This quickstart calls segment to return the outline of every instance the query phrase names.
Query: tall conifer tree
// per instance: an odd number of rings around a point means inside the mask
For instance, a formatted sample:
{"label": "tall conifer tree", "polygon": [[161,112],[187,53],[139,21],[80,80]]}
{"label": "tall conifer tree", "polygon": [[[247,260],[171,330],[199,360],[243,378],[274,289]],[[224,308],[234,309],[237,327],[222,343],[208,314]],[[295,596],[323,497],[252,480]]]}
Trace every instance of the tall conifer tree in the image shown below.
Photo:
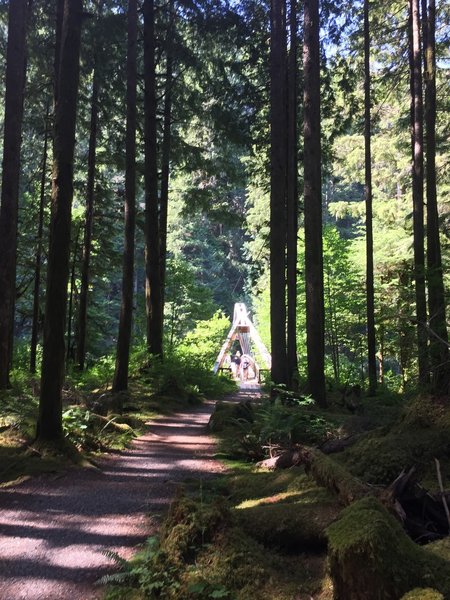
{"label": "tall conifer tree", "polygon": [[75,141],[75,131],[79,76],[79,63],[83,9],[83,0],[65,0],[61,42],[61,51],[59,65],[57,100],[55,110],[54,137],[54,155],[51,217],[45,316],[39,416],[37,433],[40,440],[45,441],[58,440],[62,435],[62,390],[65,368],[65,334],[71,225],[71,213],[73,194],[73,165]]}
{"label": "tall conifer tree", "polygon": [[374,306],[374,270],[373,247],[373,219],[372,196],[372,163],[371,140],[371,85],[370,62],[370,35],[369,12],[369,0],[364,0],[364,71],[365,75],[364,88],[365,158],[365,195],[366,217],[366,297],[367,319],[368,364],[369,386],[369,394],[374,395],[376,391],[377,376],[376,371],[376,348]]}
{"label": "tall conifer tree", "polygon": [[4,126],[0,223],[0,389],[5,389],[9,384],[9,372],[11,363],[16,286],[17,239],[19,193],[20,159],[26,63],[26,40],[27,0],[10,0],[9,5],[4,111]]}
{"label": "tall conifer tree", "polygon": [[411,99],[411,134],[412,156],[412,184],[413,206],[414,269],[416,302],[417,337],[418,349],[419,382],[423,385],[427,384],[429,380],[428,361],[428,337],[426,329],[427,319],[425,285],[424,223],[424,198],[423,153],[423,99],[421,70],[422,66],[420,40],[420,23],[419,0],[410,0],[410,77]]}
{"label": "tall conifer tree", "polygon": [[304,169],[304,205],[305,241],[306,314],[308,381],[309,391],[317,402],[323,406],[326,406],[326,398],[324,364],[325,357],[324,346],[324,295],[323,272],[322,211],[321,176],[321,130],[320,107],[320,77],[319,4],[318,0],[305,0],[304,5]]}
{"label": "tall conifer tree", "polygon": [[156,71],[155,9],[154,0],[144,0],[143,10],[144,16],[144,80],[145,84],[144,105],[145,187],[145,252],[147,335],[147,344],[150,354],[162,356],[163,350],[162,312],[161,305],[162,298],[161,287],[159,217],[158,180],[157,143],[157,104]]}
{"label": "tall conifer tree", "polygon": [[289,29],[290,46],[288,60],[288,89],[287,93],[288,111],[288,162],[287,185],[287,326],[287,354],[289,385],[295,388],[298,368],[297,353],[297,248],[298,226],[298,173],[297,138],[298,134],[297,121],[297,0],[290,0]]}
{"label": "tall conifer tree", "polygon": [[422,0],[422,14],[425,66],[425,113],[426,135],[426,203],[427,225],[427,273],[430,335],[430,359],[432,388],[435,392],[441,394],[448,394],[450,390],[450,360],[446,320],[445,297],[445,290],[443,278],[437,197],[436,174],[436,75],[435,42],[436,11],[435,0],[429,0],[428,10],[426,0]]}
{"label": "tall conifer tree", "polygon": [[116,361],[113,388],[115,392],[128,389],[128,375],[133,306],[134,249],[135,245],[135,206],[136,184],[136,136],[137,112],[136,101],[137,79],[137,0],[129,0],[128,4],[127,69],[127,94],[126,98],[127,110],[126,140],[125,195],[124,213],[125,217],[125,233],[123,263],[122,294]]}
{"label": "tall conifer tree", "polygon": [[270,97],[270,138],[271,142],[270,151],[271,184],[270,201],[270,295],[271,307],[270,311],[271,327],[272,381],[278,384],[287,384],[286,317],[286,193],[287,161],[287,99],[286,92],[287,72],[286,49],[286,0],[271,0],[271,30],[270,75],[271,80]]}

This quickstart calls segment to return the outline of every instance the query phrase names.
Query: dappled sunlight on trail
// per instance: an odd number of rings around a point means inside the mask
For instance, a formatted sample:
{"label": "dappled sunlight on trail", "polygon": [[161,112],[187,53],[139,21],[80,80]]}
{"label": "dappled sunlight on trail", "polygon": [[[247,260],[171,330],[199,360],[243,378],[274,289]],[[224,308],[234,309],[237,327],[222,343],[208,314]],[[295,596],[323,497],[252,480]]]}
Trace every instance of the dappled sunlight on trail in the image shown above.
{"label": "dappled sunlight on trail", "polygon": [[[7,600],[98,600],[102,593],[93,583],[102,576],[114,570],[114,565],[103,553],[111,549],[127,559],[134,553],[135,547],[156,531],[158,516],[166,510],[175,493],[176,488],[185,478],[205,478],[223,471],[223,467],[214,457],[214,443],[204,430],[215,403],[209,402],[199,408],[182,412],[151,423],[150,429],[145,435],[134,441],[130,449],[118,455],[110,455],[98,460],[98,469],[73,469],[64,474],[40,476],[13,487],[0,489],[0,598]],[[241,391],[230,400],[241,401],[258,395],[259,388],[250,382],[241,384]]]}

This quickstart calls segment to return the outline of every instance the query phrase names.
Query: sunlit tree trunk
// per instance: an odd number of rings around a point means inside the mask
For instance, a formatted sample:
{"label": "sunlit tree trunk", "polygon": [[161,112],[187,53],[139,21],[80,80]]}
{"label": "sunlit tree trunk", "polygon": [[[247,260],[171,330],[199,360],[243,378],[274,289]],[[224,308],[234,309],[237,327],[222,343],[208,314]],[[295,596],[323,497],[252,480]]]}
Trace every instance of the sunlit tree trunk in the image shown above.
{"label": "sunlit tree trunk", "polygon": [[423,385],[427,384],[429,380],[428,363],[428,337],[426,329],[427,314],[426,309],[425,278],[424,238],[423,169],[423,111],[420,34],[419,0],[410,0],[410,21],[411,25],[410,44],[410,58],[411,116],[412,156],[413,159],[412,174],[414,252],[414,266],[416,297],[417,338],[418,346],[419,383]]}
{"label": "sunlit tree trunk", "polygon": [[448,344],[448,333],[446,323],[445,296],[441,255],[441,249],[439,233],[439,220],[437,200],[435,155],[436,155],[436,74],[435,47],[435,0],[430,0],[426,10],[426,2],[422,2],[423,8],[424,51],[425,61],[425,112],[426,134],[426,195],[427,217],[427,272],[430,338],[430,361],[433,392],[440,394],[448,394],[450,390],[450,360]]}
{"label": "sunlit tree trunk", "polygon": [[81,283],[79,300],[78,321],[77,358],[77,365],[78,369],[83,370],[85,366],[86,350],[87,311],[90,274],[90,267],[94,214],[95,190],[96,168],[96,156],[98,125],[98,110],[99,86],[98,65],[95,63],[94,67],[92,91],[91,104],[90,127],[86,197],[85,220],[84,230],[83,251],[81,267]]}
{"label": "sunlit tree trunk", "polygon": [[22,128],[26,62],[26,38],[27,0],[10,0],[9,6],[4,108],[4,124],[2,178],[0,217],[0,389],[5,389],[9,384],[9,375],[12,351],[16,281],[17,238],[21,138]]}
{"label": "sunlit tree trunk", "polygon": [[143,10],[144,14],[144,71],[145,93],[144,99],[145,109],[144,135],[145,157],[145,254],[146,288],[147,340],[148,349],[150,354],[162,356],[163,352],[162,344],[163,338],[162,331],[161,288],[160,252],[159,219],[157,149],[157,101],[155,59],[155,13],[154,0],[144,0]]}
{"label": "sunlit tree trunk", "polygon": [[125,216],[125,233],[123,262],[122,295],[116,361],[113,388],[115,392],[128,389],[129,358],[132,327],[135,234],[135,220],[136,172],[136,135],[137,67],[137,0],[129,0],[128,5],[127,71],[127,116],[126,135],[125,200],[124,212]]}
{"label": "sunlit tree trunk", "polygon": [[271,87],[270,96],[271,101],[270,112],[270,136],[271,144],[270,153],[271,175],[270,208],[270,301],[272,371],[271,373],[272,381],[277,384],[288,384],[286,337],[286,277],[285,272],[286,254],[286,193],[287,157],[287,112],[286,83],[287,79],[286,42],[286,7],[285,0],[271,0],[271,35],[270,68]]}
{"label": "sunlit tree trunk", "polygon": [[325,357],[324,350],[324,295],[323,272],[322,211],[321,176],[321,133],[320,110],[320,80],[319,7],[318,0],[305,0],[304,5],[304,175],[305,262],[306,300],[307,357],[308,367],[308,388],[314,399],[322,406],[326,406],[326,396],[324,366]]}
{"label": "sunlit tree trunk", "polygon": [[40,402],[37,435],[40,440],[47,441],[56,440],[62,437],[62,387],[64,379],[65,351],[64,335],[66,318],[71,224],[71,210],[73,194],[73,168],[77,98],[78,94],[81,27],[83,12],[83,0],[65,0],[61,43],[60,66],[54,128],[54,156],[51,217],[45,316]]}
{"label": "sunlit tree trunk", "polygon": [[296,0],[290,0],[290,15],[289,19],[290,39],[290,47],[288,61],[288,162],[287,189],[287,354],[289,385],[295,388],[297,377],[298,368],[297,353],[297,242],[298,226],[298,194],[297,117],[297,23]]}
{"label": "sunlit tree trunk", "polygon": [[171,136],[172,102],[173,71],[172,40],[174,33],[174,27],[173,0],[170,0],[169,4],[170,18],[167,36],[166,77],[165,88],[163,126],[162,155],[161,182],[160,205],[160,222],[159,226],[160,238],[161,301],[162,323],[164,323],[164,314],[166,267],[167,241],[167,222],[168,212],[169,190],[170,159],[171,149]]}
{"label": "sunlit tree trunk", "polygon": [[366,294],[367,328],[368,367],[369,385],[369,395],[375,395],[377,383],[376,362],[376,348],[374,306],[374,270],[373,247],[373,221],[372,198],[372,169],[371,146],[371,86],[370,63],[370,37],[369,14],[369,0],[364,0],[364,63],[365,79],[364,83],[365,127],[364,135],[365,141],[365,195],[366,217]]}

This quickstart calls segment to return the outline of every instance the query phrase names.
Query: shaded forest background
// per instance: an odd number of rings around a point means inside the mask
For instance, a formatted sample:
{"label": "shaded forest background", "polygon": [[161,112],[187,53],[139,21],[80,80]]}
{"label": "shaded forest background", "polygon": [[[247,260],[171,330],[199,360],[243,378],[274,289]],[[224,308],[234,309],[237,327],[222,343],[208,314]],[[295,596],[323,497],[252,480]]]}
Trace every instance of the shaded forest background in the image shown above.
{"label": "shaded forest background", "polygon": [[[138,2],[136,49],[136,243],[134,251],[132,342],[134,352],[170,355],[193,352],[208,370],[226,330],[235,300],[246,302],[266,344],[270,347],[270,177],[271,33],[270,6],[264,2],[169,2]],[[113,377],[121,300],[126,156],[127,76],[127,2],[99,1],[82,3],[79,81],[70,240],[64,363],[68,373],[99,368],[111,383]],[[320,102],[323,233],[324,367],[328,388],[367,384],[368,375],[366,308],[366,233],[364,143],[364,37],[363,2],[325,1],[320,3]],[[411,74],[410,11],[406,2],[370,2],[370,52],[375,346],[377,382],[400,392],[417,386],[422,348],[417,336],[417,321],[425,332],[425,353],[433,339],[429,315],[421,321],[416,306],[417,263],[413,242],[414,222],[411,159]],[[38,371],[41,358],[48,257],[55,104],[58,21],[63,2],[10,2],[22,8],[26,21],[26,69],[18,210],[17,264],[13,328],[4,388],[24,370]],[[449,160],[449,4],[437,6],[436,35],[436,172],[444,283],[448,290],[450,165]],[[307,379],[303,170],[303,12],[299,6],[297,21],[288,35],[287,52],[297,45],[295,88],[298,154],[298,216],[295,323],[298,370],[298,382]],[[155,210],[160,228],[158,244],[167,244],[160,278],[150,289],[162,291],[164,306],[163,347],[153,340],[149,319],[160,311],[146,307],[145,286],[151,277],[143,254],[151,236],[151,210]],[[8,5],[1,5],[0,65],[7,72]],[[148,80],[150,59],[154,81]],[[163,216],[167,199],[167,231]],[[157,208],[148,203],[153,193]]]}

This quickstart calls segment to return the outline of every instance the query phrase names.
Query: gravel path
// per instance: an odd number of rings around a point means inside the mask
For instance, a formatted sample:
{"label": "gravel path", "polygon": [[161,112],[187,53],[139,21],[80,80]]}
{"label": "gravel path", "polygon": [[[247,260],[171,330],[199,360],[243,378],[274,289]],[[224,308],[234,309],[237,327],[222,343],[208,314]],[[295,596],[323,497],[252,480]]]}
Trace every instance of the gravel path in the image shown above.
{"label": "gravel path", "polygon": [[[17,486],[0,490],[0,600],[100,600],[103,592],[93,584],[101,576],[114,570],[114,564],[102,554],[107,549],[115,551],[127,559],[131,556],[136,546],[157,530],[158,515],[166,510],[174,494],[177,485],[186,478],[204,478],[223,471],[223,466],[213,458],[214,442],[204,431],[214,404],[209,402],[200,408],[178,413],[152,423],[149,432],[134,441],[130,449],[118,455],[104,457],[99,463],[99,469],[75,469],[59,475],[36,477]],[[231,400],[241,401],[258,395],[259,390],[253,384],[242,384],[240,392]]]}

